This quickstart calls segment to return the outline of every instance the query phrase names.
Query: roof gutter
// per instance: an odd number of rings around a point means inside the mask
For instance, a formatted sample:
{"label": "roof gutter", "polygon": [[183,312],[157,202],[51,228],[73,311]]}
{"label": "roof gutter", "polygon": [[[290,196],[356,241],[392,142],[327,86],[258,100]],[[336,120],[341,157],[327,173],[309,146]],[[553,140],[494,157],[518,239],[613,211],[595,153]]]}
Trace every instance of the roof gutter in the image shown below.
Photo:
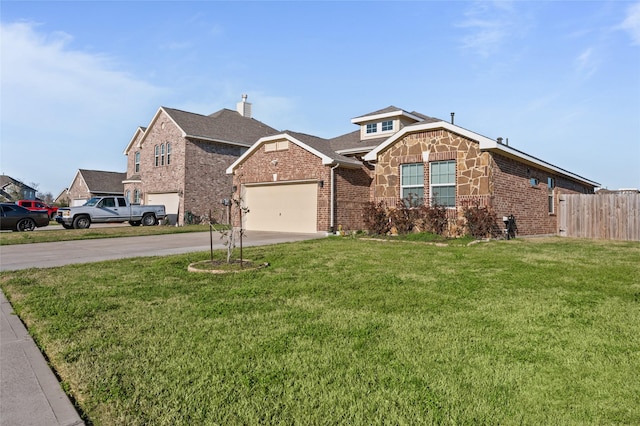
{"label": "roof gutter", "polygon": [[480,141],[480,147],[481,151],[487,151],[499,154],[509,158],[515,159],[526,164],[559,174],[580,183],[585,183],[594,187],[601,187],[600,183],[593,181],[544,161],[514,148],[508,145],[504,145],[492,140],[487,141]]}

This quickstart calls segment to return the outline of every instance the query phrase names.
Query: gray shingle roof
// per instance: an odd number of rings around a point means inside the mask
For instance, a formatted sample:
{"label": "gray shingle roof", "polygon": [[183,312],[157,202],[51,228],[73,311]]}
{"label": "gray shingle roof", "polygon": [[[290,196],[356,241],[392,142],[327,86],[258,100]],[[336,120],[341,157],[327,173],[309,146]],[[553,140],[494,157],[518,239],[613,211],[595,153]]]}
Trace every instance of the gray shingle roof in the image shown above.
{"label": "gray shingle roof", "polygon": [[163,107],[166,112],[186,134],[187,137],[199,139],[210,140],[222,142],[230,142],[250,146],[261,137],[268,136],[279,133],[277,130],[259,121],[252,118],[244,117],[237,112],[227,109],[223,109],[207,116],[183,111],[175,109]]}
{"label": "gray shingle roof", "polygon": [[308,146],[314,149],[332,159],[344,164],[362,165],[361,162],[353,158],[341,155],[335,152],[331,145],[329,140],[322,138],[302,133],[287,130],[282,133],[288,134]]}
{"label": "gray shingle roof", "polygon": [[333,150],[338,151],[347,150],[362,149],[363,151],[368,151],[383,142],[387,137],[363,140],[360,139],[360,130],[356,130],[356,131],[349,133],[330,139],[329,138],[329,143]]}
{"label": "gray shingle roof", "polygon": [[118,193],[122,194],[124,191],[124,186],[122,181],[126,179],[126,172],[116,172],[80,169],[79,172],[82,176],[88,188],[91,193]]}
{"label": "gray shingle roof", "polygon": [[11,184],[15,185],[21,188],[29,190],[36,191],[36,189],[29,186],[22,182],[7,175],[2,174],[1,176],[0,174],[0,187],[4,188],[5,187]]}
{"label": "gray shingle roof", "polygon": [[390,112],[401,111],[405,111],[400,108],[398,108],[394,106],[390,106],[379,110],[362,115],[359,116],[354,118],[355,119],[386,113]]}

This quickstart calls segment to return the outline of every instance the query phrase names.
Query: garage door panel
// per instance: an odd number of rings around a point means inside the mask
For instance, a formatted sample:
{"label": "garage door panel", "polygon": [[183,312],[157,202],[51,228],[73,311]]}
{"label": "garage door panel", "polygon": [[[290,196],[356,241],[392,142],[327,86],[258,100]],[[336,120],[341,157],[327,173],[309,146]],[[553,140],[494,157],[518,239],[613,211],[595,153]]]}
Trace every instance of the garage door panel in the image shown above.
{"label": "garage door panel", "polygon": [[268,185],[245,188],[245,204],[249,211],[245,216],[245,230],[259,230],[283,232],[304,232],[313,233],[317,232],[317,183]]}
{"label": "garage door panel", "polygon": [[179,206],[179,198],[178,193],[149,193],[146,198],[147,198],[146,205],[164,205],[167,216],[168,222],[173,225],[176,224]]}

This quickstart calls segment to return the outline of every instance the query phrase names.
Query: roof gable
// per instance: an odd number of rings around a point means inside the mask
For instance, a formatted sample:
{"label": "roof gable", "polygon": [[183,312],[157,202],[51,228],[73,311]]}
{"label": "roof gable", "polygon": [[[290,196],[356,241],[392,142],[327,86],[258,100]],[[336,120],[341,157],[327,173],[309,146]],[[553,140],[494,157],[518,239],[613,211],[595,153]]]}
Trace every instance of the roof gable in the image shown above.
{"label": "roof gable", "polygon": [[[183,138],[188,138],[240,146],[249,147],[257,140],[262,137],[279,133],[277,130],[255,119],[243,116],[238,112],[227,109],[223,109],[209,115],[204,115],[166,107],[160,107],[147,127],[139,127],[124,152],[126,156],[134,145],[141,147],[144,143],[149,131],[164,113],[179,130]],[[137,144],[134,143],[141,134],[142,136]]]}
{"label": "roof gable", "polygon": [[124,155],[128,155],[129,151],[133,148],[136,141],[139,143],[135,145],[138,149],[140,147],[140,143],[146,131],[147,127],[139,126],[136,130],[133,136],[125,149],[123,153]]}
{"label": "roof gable", "polygon": [[90,193],[123,193],[124,187],[123,182],[126,178],[126,172],[117,172],[80,169],[79,169],[74,181],[79,177],[83,179]]}
{"label": "roof gable", "polygon": [[363,164],[356,159],[339,154],[332,149],[328,140],[307,134],[290,131],[285,132],[261,138],[255,143],[241,156],[232,164],[227,168],[226,173],[230,174],[251,155],[256,152],[258,148],[264,144],[284,139],[302,148],[319,157],[324,165],[337,165],[345,167],[359,167]]}

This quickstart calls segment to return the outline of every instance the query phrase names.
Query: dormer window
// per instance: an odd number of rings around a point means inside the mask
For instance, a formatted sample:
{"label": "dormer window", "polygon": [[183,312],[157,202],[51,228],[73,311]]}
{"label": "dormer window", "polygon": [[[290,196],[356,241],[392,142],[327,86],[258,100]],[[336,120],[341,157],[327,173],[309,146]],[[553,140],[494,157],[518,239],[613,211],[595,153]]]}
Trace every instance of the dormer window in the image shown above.
{"label": "dormer window", "polygon": [[383,121],[382,124],[382,132],[388,131],[392,131],[393,129],[393,121],[391,120],[387,120],[389,121]]}
{"label": "dormer window", "polygon": [[370,123],[366,125],[366,133],[369,134],[376,133],[377,131],[377,123]]}

